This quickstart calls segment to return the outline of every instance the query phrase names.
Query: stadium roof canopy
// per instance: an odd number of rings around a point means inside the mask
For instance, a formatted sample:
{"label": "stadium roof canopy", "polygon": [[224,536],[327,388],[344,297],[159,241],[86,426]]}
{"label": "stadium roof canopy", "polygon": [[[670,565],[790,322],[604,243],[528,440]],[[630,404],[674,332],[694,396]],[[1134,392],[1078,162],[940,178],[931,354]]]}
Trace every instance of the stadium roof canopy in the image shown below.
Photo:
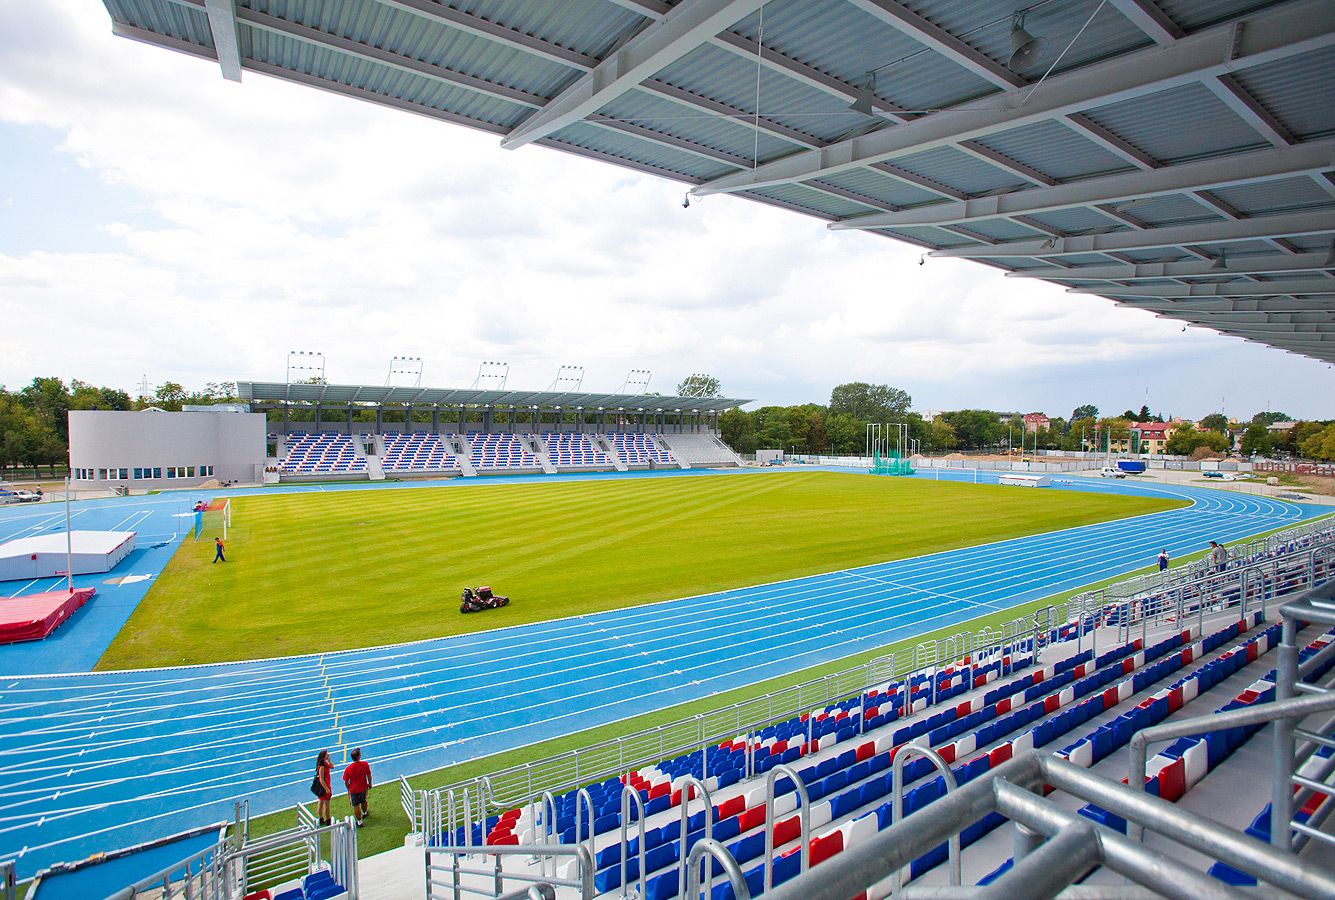
{"label": "stadium roof canopy", "polygon": [[237,382],[237,394],[240,400],[259,403],[384,404],[502,407],[650,412],[720,412],[752,401],[746,399],[575,392],[428,388],[400,386],[245,382]]}
{"label": "stadium roof canopy", "polygon": [[[1335,85],[1335,4],[1327,0],[518,0],[104,0],[117,34],[217,61],[227,79],[249,70],[492,133],[508,148],[536,144],[679,180],[697,196],[728,192],[913,244],[936,256],[961,257],[1289,351],[1335,363]],[[1031,36],[1047,43],[1034,59],[1020,45]]]}

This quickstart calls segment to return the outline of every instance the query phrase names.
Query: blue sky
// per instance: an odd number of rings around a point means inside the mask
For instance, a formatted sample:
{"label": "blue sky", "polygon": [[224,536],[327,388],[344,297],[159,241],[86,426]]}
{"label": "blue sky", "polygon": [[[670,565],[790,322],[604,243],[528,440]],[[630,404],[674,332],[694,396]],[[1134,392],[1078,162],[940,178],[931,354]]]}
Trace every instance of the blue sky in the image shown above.
{"label": "blue sky", "polygon": [[241,85],[222,81],[215,65],[112,36],[109,19],[99,4],[58,0],[38,5],[0,4],[0,317],[9,332],[31,334],[0,353],[0,383],[13,387],[49,374],[132,388],[141,381],[281,380],[288,349],[325,351],[332,381],[383,383],[391,355],[423,356],[426,384],[457,387],[472,382],[480,360],[509,361],[513,387],[545,389],[563,363],[584,365],[586,389],[615,390],[633,367],[653,370],[652,389],[668,392],[691,371],[715,373],[727,394],[777,404],[827,400],[832,385],[856,379],[904,387],[922,411],[975,406],[1065,414],[1086,401],[1109,413],[1140,406],[1192,418],[1220,409],[1237,416],[1272,407],[1305,417],[1335,417],[1335,371],[1327,365],[1115,306],[961,261],[919,259],[918,249],[866,234],[829,232],[816,220],[724,196],[680,207],[684,186],[536,147],[504,152],[494,137],[246,73]]}

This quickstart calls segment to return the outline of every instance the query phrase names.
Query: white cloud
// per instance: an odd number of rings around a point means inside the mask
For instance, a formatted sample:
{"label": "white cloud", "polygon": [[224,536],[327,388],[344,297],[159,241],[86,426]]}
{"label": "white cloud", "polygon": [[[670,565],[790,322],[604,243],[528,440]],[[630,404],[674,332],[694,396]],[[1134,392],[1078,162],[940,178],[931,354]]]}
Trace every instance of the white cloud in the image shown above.
{"label": "white cloud", "polygon": [[467,384],[481,359],[508,359],[514,385],[545,388],[561,363],[584,364],[590,389],[613,389],[633,366],[654,370],[653,389],[670,390],[689,371],[715,372],[728,392],[776,403],[824,400],[836,382],[857,379],[902,384],[925,409],[975,405],[1064,411],[1087,399],[1109,408],[1137,405],[1148,383],[1156,406],[1203,414],[1223,391],[1241,413],[1269,398],[1312,416],[1322,411],[1316,394],[1295,396],[1280,384],[1330,380],[1325,367],[1174,324],[957,260],[918,261],[919,249],[866,235],[828,232],[821,222],[734,198],[711,198],[681,209],[681,185],[538,148],[502,152],[493,137],[247,73],[241,86],[223,81],[214,65],[111,36],[107,15],[78,0],[0,7],[0,121],[52,129],[63,137],[57,150],[137,200],[104,221],[70,221],[68,225],[119,241],[118,252],[9,252],[0,244],[0,313],[6,322],[46,322],[42,341],[0,355],[0,382],[14,384],[48,373],[132,387],[144,371],[156,382],[280,377],[287,349],[323,349],[335,380],[380,382],[391,354],[423,356],[431,384]]}

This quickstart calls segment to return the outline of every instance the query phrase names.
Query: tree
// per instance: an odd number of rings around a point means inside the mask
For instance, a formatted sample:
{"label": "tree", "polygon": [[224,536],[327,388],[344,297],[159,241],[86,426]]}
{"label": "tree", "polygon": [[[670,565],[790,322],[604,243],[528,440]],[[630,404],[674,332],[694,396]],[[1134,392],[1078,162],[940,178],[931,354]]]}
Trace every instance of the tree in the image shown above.
{"label": "tree", "polygon": [[720,413],[719,422],[720,432],[723,440],[735,451],[739,453],[753,453],[756,448],[756,439],[751,417],[737,406]]}
{"label": "tree", "polygon": [[118,389],[98,387],[75,379],[71,384],[70,409],[81,410],[129,410],[133,408],[132,402],[127,392]]}
{"label": "tree", "polygon": [[1202,431],[1186,426],[1175,428],[1164,446],[1167,454],[1189,456],[1202,447],[1215,452],[1224,452],[1228,450],[1230,442],[1226,434],[1218,431]]}
{"label": "tree", "polygon": [[1335,460],[1335,422],[1312,434],[1302,441],[1300,448],[1302,455],[1307,458],[1319,460]]}
{"label": "tree", "polygon": [[70,394],[63,381],[56,377],[38,377],[19,392],[19,400],[32,412],[38,424],[54,432],[63,443],[68,441],[68,413],[70,406]]}
{"label": "tree", "polygon": [[1247,428],[1242,437],[1240,444],[1241,452],[1247,455],[1269,455],[1273,448],[1273,441],[1264,422],[1253,421]]}
{"label": "tree", "polygon": [[1228,426],[1228,418],[1222,413],[1212,413],[1202,418],[1199,423],[1202,428],[1221,433],[1226,433]]}
{"label": "tree", "polygon": [[939,417],[930,424],[930,447],[934,450],[949,450],[957,446],[958,438],[952,426]]}
{"label": "tree", "polygon": [[959,446],[965,449],[981,449],[993,446],[1004,440],[1006,431],[995,412],[987,410],[970,409],[943,413],[938,418],[953,429]]}
{"label": "tree", "polygon": [[1259,423],[1266,426],[1270,426],[1283,421],[1290,421],[1289,417],[1286,413],[1280,412],[1258,412],[1253,417],[1251,421],[1254,423]]}
{"label": "tree", "polygon": [[825,421],[825,429],[832,453],[838,455],[861,455],[865,449],[865,423],[846,413],[830,414]]}
{"label": "tree", "polygon": [[187,401],[188,396],[185,390],[180,384],[169,381],[158,386],[155,391],[153,405],[167,411],[180,411],[182,404]]}
{"label": "tree", "polygon": [[1098,406],[1090,404],[1075,407],[1070,418],[1073,421],[1083,419],[1097,419],[1099,414]]}
{"label": "tree", "polygon": [[873,385],[863,382],[852,382],[838,385],[832,389],[829,407],[829,414],[850,414],[853,418],[866,422],[891,423],[904,421],[911,405],[911,396],[904,390],[886,385]]}
{"label": "tree", "polygon": [[715,377],[706,374],[696,373],[688,376],[677,385],[677,395],[704,398],[715,398],[721,396],[719,380]]}

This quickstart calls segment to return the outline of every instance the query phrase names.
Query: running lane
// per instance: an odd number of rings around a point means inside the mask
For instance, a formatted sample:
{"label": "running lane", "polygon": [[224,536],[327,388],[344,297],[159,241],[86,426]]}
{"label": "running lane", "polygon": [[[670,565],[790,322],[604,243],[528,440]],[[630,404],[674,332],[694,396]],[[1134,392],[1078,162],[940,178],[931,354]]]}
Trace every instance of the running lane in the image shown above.
{"label": "running lane", "polygon": [[399,646],[276,660],[146,671],[0,679],[0,857],[17,857],[24,877],[50,863],[131,844],[230,816],[232,798],[248,796],[256,812],[306,800],[312,762],[320,748],[331,748],[339,760],[350,746],[363,747],[380,781],[527,744],[776,676],[1142,567],[1165,546],[1175,556],[1200,549],[1208,539],[1231,540],[1300,521],[1316,511],[1298,505],[1211,490],[1128,485],[1073,479],[1058,489],[1164,495],[1192,500],[1190,507],[1069,530],[629,609]]}

